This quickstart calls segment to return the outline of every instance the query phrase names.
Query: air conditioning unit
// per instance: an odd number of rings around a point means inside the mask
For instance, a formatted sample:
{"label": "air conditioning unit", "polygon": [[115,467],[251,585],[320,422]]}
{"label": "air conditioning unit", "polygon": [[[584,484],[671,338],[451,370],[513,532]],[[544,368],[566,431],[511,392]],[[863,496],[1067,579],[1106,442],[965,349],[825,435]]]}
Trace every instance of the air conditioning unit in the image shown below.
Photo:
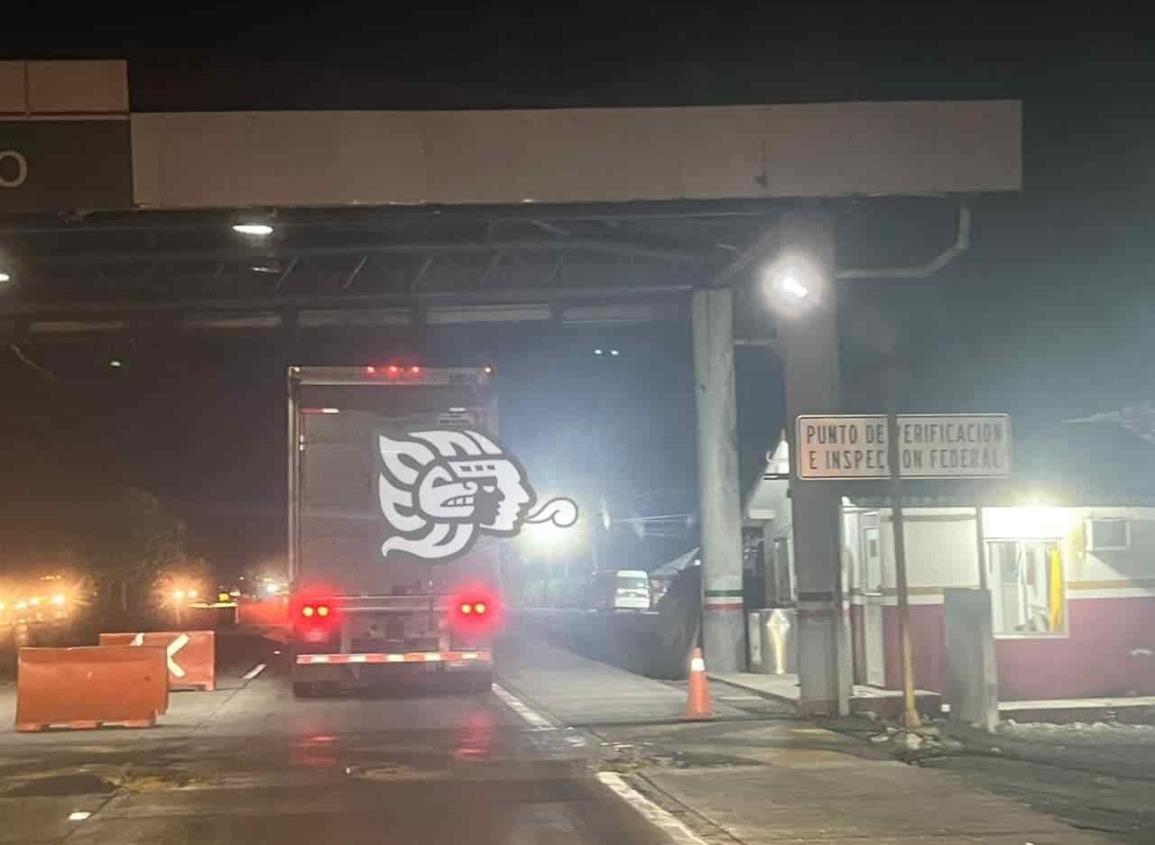
{"label": "air conditioning unit", "polygon": [[1131,544],[1130,527],[1129,520],[1121,518],[1090,518],[1085,521],[1086,550],[1091,551],[1117,551],[1129,549]]}

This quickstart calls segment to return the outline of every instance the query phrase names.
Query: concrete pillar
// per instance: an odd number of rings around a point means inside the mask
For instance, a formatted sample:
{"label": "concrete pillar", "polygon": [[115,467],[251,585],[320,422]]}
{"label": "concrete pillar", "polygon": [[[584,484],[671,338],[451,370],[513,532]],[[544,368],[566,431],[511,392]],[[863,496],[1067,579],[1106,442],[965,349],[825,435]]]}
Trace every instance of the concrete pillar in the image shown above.
{"label": "concrete pillar", "polygon": [[946,588],[944,592],[944,632],[947,657],[946,701],[951,707],[950,720],[991,732],[998,726],[998,679],[994,643],[990,592],[986,589]]}
{"label": "concrete pillar", "polygon": [[[848,626],[843,605],[841,566],[841,490],[838,481],[801,481],[791,477],[791,499],[797,603],[800,710],[813,714],[844,715],[849,712],[850,665]],[[783,261],[797,259],[806,269],[807,298],[797,307],[781,314],[776,323],[783,363],[789,438],[794,438],[794,418],[801,414],[837,413],[842,409],[834,280],[834,236],[831,218],[819,212],[798,211],[785,214],[779,227]]]}
{"label": "concrete pillar", "polygon": [[699,492],[703,597],[703,646],[708,669],[717,672],[733,672],[745,669],[740,498],[739,485],[733,343],[733,294],[729,288],[695,290],[692,305],[692,323],[697,427],[696,431]]}

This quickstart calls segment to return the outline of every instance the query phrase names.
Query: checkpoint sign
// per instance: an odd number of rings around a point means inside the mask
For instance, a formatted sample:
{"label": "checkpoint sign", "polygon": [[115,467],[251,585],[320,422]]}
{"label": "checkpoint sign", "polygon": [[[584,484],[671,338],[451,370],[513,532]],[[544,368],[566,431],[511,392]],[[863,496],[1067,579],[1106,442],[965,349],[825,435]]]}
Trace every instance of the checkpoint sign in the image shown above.
{"label": "checkpoint sign", "polygon": [[[944,415],[935,414],[898,414],[900,477],[906,479],[995,478],[1009,476],[1011,465],[1011,429],[1009,416],[1001,414]],[[888,454],[888,425],[886,415],[834,415],[830,416],[800,416],[796,418],[795,457],[798,477],[802,479],[886,479],[890,477]]]}

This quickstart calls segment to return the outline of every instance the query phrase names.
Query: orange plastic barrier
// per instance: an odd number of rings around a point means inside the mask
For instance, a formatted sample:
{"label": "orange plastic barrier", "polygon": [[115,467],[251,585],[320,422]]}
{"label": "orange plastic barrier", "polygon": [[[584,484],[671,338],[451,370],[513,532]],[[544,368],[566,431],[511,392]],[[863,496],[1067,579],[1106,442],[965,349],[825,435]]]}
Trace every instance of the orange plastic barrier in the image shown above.
{"label": "orange plastic barrier", "polygon": [[71,648],[20,648],[18,658],[16,731],[38,731],[54,728],[89,729],[103,726],[146,727],[154,725],[158,715],[167,711],[168,687],[165,649],[153,647],[98,646]]}
{"label": "orange plastic barrier", "polygon": [[198,689],[208,691],[215,689],[215,635],[213,631],[190,631],[186,632],[104,633],[98,638],[101,646],[162,647],[166,656],[170,689]]}

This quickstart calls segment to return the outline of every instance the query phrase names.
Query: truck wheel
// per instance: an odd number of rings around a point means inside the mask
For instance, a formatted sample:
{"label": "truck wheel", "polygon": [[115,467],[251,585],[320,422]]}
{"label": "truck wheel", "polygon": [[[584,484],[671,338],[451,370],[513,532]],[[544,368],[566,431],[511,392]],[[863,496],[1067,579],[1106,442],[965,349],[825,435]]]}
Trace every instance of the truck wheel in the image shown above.
{"label": "truck wheel", "polygon": [[292,686],[294,697],[299,698],[312,698],[317,696],[317,685],[313,682],[294,682]]}

